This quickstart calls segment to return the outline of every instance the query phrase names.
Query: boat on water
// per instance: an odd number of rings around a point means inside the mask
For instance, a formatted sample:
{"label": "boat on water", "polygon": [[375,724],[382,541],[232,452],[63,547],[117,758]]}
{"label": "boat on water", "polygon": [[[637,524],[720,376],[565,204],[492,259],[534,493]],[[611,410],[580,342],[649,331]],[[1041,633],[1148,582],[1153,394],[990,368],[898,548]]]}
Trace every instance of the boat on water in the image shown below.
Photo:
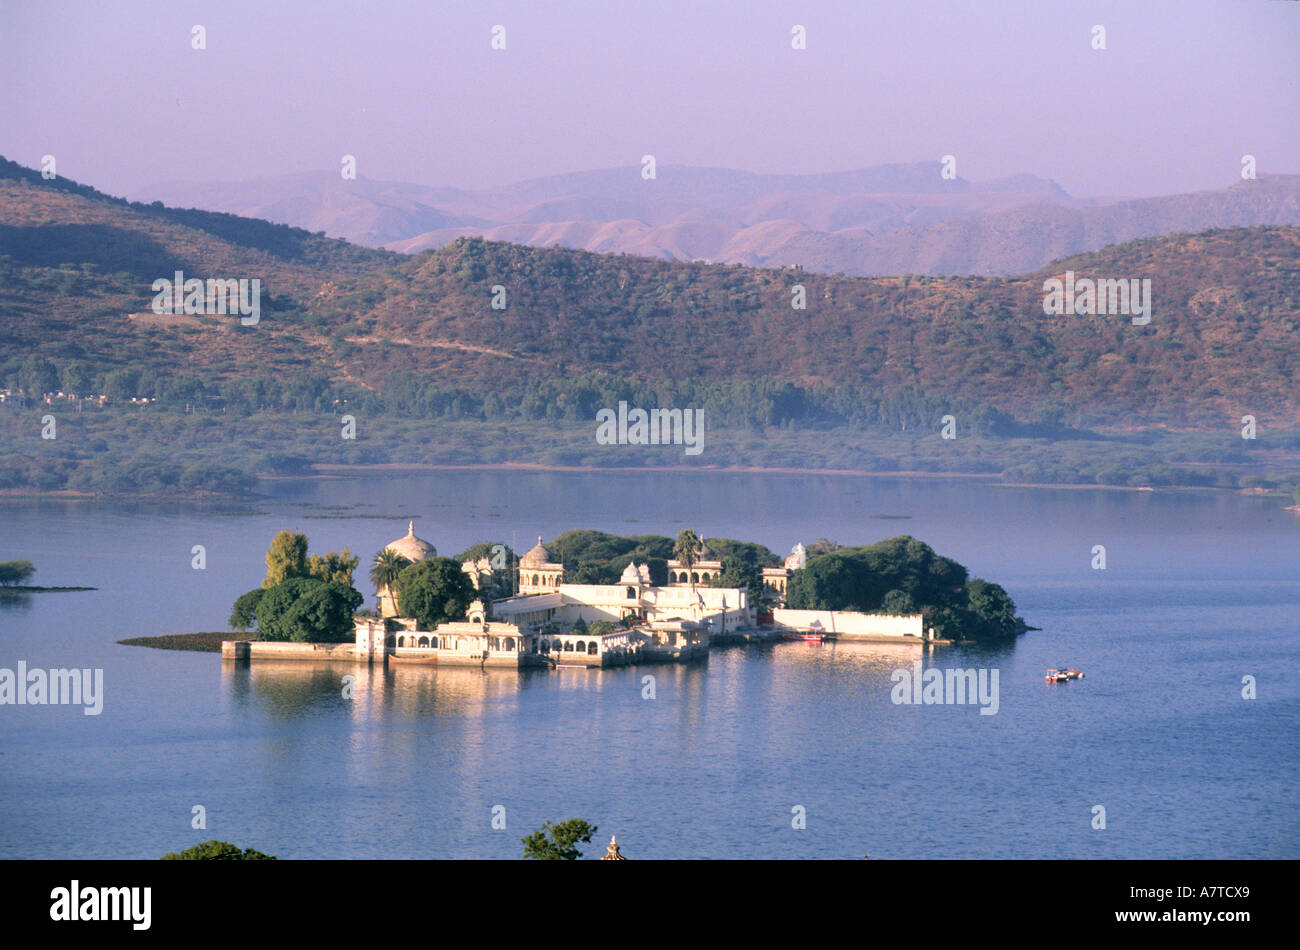
{"label": "boat on water", "polygon": [[1075,679],[1080,679],[1084,677],[1083,673],[1077,669],[1051,668],[1046,671],[1045,680],[1048,682],[1064,682]]}

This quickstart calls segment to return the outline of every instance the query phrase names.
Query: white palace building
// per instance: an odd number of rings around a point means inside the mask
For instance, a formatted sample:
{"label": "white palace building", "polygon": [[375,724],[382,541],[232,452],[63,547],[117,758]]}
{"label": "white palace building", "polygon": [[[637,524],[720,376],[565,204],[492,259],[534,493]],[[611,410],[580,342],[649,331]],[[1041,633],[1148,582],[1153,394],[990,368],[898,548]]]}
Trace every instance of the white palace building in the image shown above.
{"label": "white palace building", "polygon": [[[485,603],[482,599],[472,602],[466,621],[440,624],[435,631],[420,631],[414,619],[391,616],[393,597],[380,590],[381,618],[356,618],[356,656],[391,661],[503,667],[546,666],[611,666],[637,662],[689,660],[707,653],[711,636],[753,627],[757,619],[746,590],[707,586],[722,566],[703,545],[693,580],[672,560],[668,566],[674,581],[667,586],[653,585],[647,565],[630,562],[616,585],[565,584],[562,564],[553,560],[540,539],[519,561],[518,595]],[[435,556],[434,546],[414,536],[412,524],[407,535],[387,546],[413,561]],[[461,565],[479,588],[492,567],[486,560]],[[595,633],[589,628],[601,620]]]}
{"label": "white palace building", "polygon": [[[431,631],[420,630],[415,619],[397,617],[395,599],[387,589],[378,591],[381,616],[355,618],[355,646],[348,649],[353,658],[370,661],[492,667],[606,667],[632,663],[687,661],[707,654],[712,637],[756,629],[758,606],[749,603],[746,589],[711,587],[723,568],[720,559],[702,542],[691,566],[668,560],[668,585],[653,585],[647,564],[629,563],[616,584],[565,584],[563,564],[552,559],[539,536],[538,543],[519,560],[517,594],[501,599],[480,598],[471,604],[465,621],[444,623]],[[772,612],[775,629],[858,639],[921,642],[921,615],[903,617],[843,612],[786,610],[777,606]],[[782,567],[763,569],[764,584],[774,599],[783,601],[789,576],[807,563],[803,545],[797,545]],[[437,555],[433,545],[415,536],[412,523],[406,535],[387,546],[413,562]],[[488,558],[461,564],[477,590],[485,590],[493,571]]]}

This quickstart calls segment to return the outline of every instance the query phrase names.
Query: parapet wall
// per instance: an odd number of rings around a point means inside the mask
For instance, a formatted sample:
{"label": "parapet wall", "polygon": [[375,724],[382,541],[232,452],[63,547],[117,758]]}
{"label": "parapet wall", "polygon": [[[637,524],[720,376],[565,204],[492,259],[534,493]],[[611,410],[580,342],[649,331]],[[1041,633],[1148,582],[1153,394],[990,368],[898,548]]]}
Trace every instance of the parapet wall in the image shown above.
{"label": "parapet wall", "polygon": [[797,610],[778,608],[773,610],[774,625],[800,631],[808,631],[815,621],[821,625],[821,632],[846,639],[858,637],[900,637],[909,636],[919,638],[923,637],[923,619],[921,614],[903,615],[868,614],[852,612],[810,610]]}
{"label": "parapet wall", "polygon": [[263,659],[356,660],[365,658],[358,655],[355,643],[311,643],[264,641],[222,641],[222,658],[241,659]]}

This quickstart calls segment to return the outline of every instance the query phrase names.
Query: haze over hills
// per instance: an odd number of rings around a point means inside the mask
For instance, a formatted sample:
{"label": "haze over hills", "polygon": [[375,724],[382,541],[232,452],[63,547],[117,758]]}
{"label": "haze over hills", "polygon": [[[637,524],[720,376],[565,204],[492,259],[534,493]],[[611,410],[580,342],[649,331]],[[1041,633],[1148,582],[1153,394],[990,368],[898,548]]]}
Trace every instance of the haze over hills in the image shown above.
{"label": "haze over hills", "polygon": [[781,175],[681,166],[660,166],[655,180],[643,180],[635,167],[549,176],[478,192],[367,179],[345,181],[335,172],[314,172],[246,182],[165,184],[134,194],[133,198],[262,218],[409,254],[439,247],[463,236],[544,247],[559,246],[609,253],[766,266],[800,265],[810,270],[865,276],[900,274],[1006,276],[1038,268],[1055,258],[1143,237],[1215,227],[1300,224],[1300,175],[1266,175],[1219,191],[1136,199],[1082,199],[1071,197],[1052,181],[1025,174],[987,182],[942,179],[938,162],[919,162],[816,175]]}
{"label": "haze over hills", "polygon": [[[1300,227],[1269,227],[1174,234],[1108,247],[1014,279],[872,279],[617,256],[462,239],[433,253],[405,256],[361,248],[287,227],[220,214],[130,205],[61,179],[51,183],[12,163],[0,163],[0,265],[5,289],[3,341],[11,375],[27,354],[83,363],[93,372],[133,371],[136,379],[228,380],[252,375],[383,394],[396,374],[412,373],[421,384],[483,401],[523,387],[593,375],[631,385],[747,385],[760,378],[813,390],[843,388],[845,404],[917,390],[986,405],[1023,419],[1049,404],[1067,408],[1075,424],[1219,427],[1248,408],[1274,424],[1300,423],[1300,388],[1295,377],[1300,296]],[[261,277],[265,301],[262,324],[245,328],[230,318],[204,317],[196,327],[127,319],[150,306],[152,281],[177,269],[194,276]],[[1151,324],[1133,327],[1125,316],[1045,317],[1042,281],[1066,269],[1102,277],[1152,279]],[[794,284],[807,287],[807,310],[791,309]],[[508,292],[506,310],[490,307],[497,284]]]}

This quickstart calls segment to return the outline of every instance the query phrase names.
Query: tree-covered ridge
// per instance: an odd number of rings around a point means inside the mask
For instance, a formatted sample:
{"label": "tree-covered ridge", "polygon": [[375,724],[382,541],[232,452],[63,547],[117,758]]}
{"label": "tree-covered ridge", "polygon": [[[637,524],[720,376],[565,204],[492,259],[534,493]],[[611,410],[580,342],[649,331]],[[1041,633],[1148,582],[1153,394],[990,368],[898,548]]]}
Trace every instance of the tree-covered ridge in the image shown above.
{"label": "tree-covered ridge", "polygon": [[[617,378],[656,384],[668,379],[717,382],[766,377],[804,391],[844,387],[889,395],[910,389],[988,405],[1021,418],[1057,403],[1071,425],[1106,425],[1150,419],[1197,427],[1209,410],[1226,416],[1244,402],[1293,423],[1298,417],[1294,385],[1300,303],[1300,228],[1225,229],[1144,240],[1076,258],[1022,279],[859,279],[794,272],[608,257],[581,252],[463,240],[358,283],[383,301],[369,310],[351,295],[342,295],[329,319],[351,319],[360,334],[409,340],[399,352],[369,354],[388,369],[413,360],[432,371],[447,364],[448,353],[430,342],[449,339],[484,351],[468,375],[496,381],[536,378],[542,364],[550,378],[571,379],[596,366]],[[1068,269],[1082,276],[1152,279],[1152,323],[1138,328],[1123,316],[1045,316],[1043,280]],[[809,292],[807,310],[791,309],[791,291],[799,283]],[[491,309],[494,285],[507,292],[506,310]]]}
{"label": "tree-covered ridge", "polygon": [[[27,355],[48,359],[60,376],[74,362],[100,387],[112,372],[117,393],[193,403],[299,408],[378,395],[372,411],[444,411],[485,418],[534,417],[539,403],[561,418],[614,385],[663,403],[705,399],[720,416],[741,416],[752,394],[769,421],[855,419],[858,400],[887,405],[908,393],[1026,421],[1055,412],[1065,426],[1126,428],[1155,423],[1210,429],[1249,410],[1270,427],[1300,424],[1295,374],[1300,306],[1300,227],[1233,228],[1145,239],[1070,258],[1019,279],[867,278],[657,260],[464,239],[414,258],[374,252],[285,227],[224,215],[134,205],[6,163],[0,178],[0,277],[6,289],[0,378],[13,389]],[[262,278],[264,320],[255,328],[215,316],[184,323],[125,318],[149,308],[151,281],[178,270],[197,276]],[[1043,281],[1068,269],[1082,276],[1152,280],[1152,323],[1135,328],[1124,316],[1045,316]],[[806,291],[806,310],[791,307],[796,284]],[[746,392],[754,378],[773,392]]]}
{"label": "tree-covered ridge", "polygon": [[[51,260],[98,264],[103,270],[162,276],[173,259],[210,267],[223,263],[243,267],[258,261],[276,273],[276,261],[293,275],[317,268],[377,267],[400,259],[398,255],[324,237],[323,233],[230,214],[125,201],[63,177],[44,179],[39,171],[24,167],[0,156],[0,205],[4,210],[4,227],[0,229],[0,249],[17,259],[33,262]],[[100,243],[97,237],[113,238]]]}
{"label": "tree-covered ridge", "polygon": [[952,559],[936,554],[928,545],[910,536],[897,536],[867,546],[839,547],[811,558],[805,568],[792,573],[787,590],[787,604],[794,609],[844,610],[898,614],[922,612],[926,630],[933,628],[938,637],[959,640],[990,641],[1012,638],[1026,629],[1024,622],[1015,615],[1015,604],[1002,587],[979,578],[970,578],[966,568]]}
{"label": "tree-covered ridge", "polygon": [[[119,494],[247,493],[255,474],[306,474],[314,464],[520,463],[606,467],[680,465],[683,458],[656,447],[596,445],[591,431],[598,408],[699,407],[708,433],[697,465],[990,473],[1018,482],[1287,488],[1299,482],[1300,387],[1296,386],[1300,228],[1263,227],[1156,237],[1077,256],[1019,279],[859,278],[676,262],[467,240],[415,257],[384,254],[247,219],[129,204],[68,181],[0,162],[0,387],[12,393],[0,410],[0,489]],[[177,321],[148,313],[153,278],[187,275],[263,279],[262,321],[255,327],[216,314]],[[1082,276],[1152,278],[1152,323],[1135,327],[1123,316],[1046,317],[1042,282],[1068,269]],[[336,437],[344,412],[360,421],[355,442]],[[59,418],[59,439],[39,439],[46,412]],[[950,414],[959,438],[939,444],[936,432]],[[1246,413],[1259,424],[1257,441],[1238,437]],[[796,284],[807,292],[807,310],[790,307]],[[59,392],[78,396],[45,404],[41,394]],[[498,286],[506,309],[491,307]]]}

